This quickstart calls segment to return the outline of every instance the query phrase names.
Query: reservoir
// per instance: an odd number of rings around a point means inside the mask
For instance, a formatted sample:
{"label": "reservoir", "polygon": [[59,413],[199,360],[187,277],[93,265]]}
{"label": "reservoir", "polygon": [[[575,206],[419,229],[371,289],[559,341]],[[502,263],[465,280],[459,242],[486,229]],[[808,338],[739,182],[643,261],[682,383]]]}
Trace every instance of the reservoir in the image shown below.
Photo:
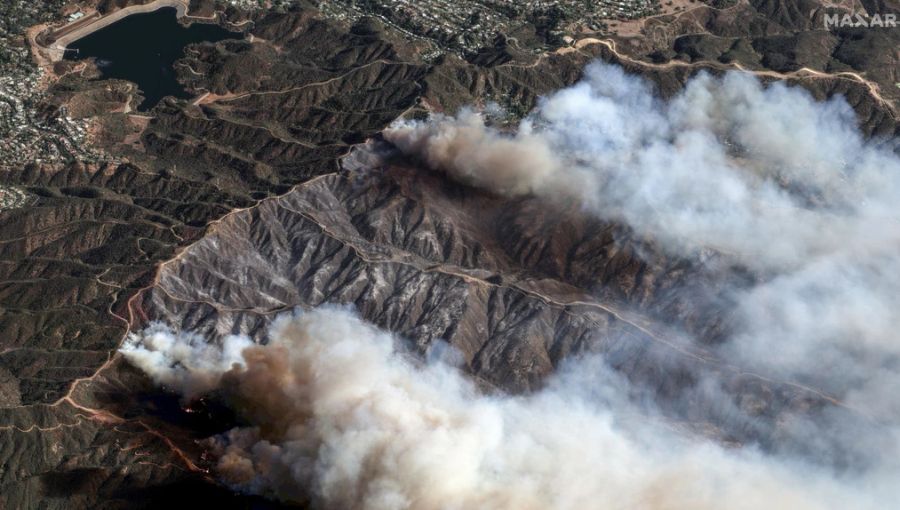
{"label": "reservoir", "polygon": [[216,25],[196,23],[186,27],[178,23],[175,8],[167,7],[149,13],[133,14],[69,44],[64,56],[68,60],[79,60],[95,58],[104,79],[122,79],[136,83],[145,99],[136,108],[141,111],[149,110],[164,97],[169,96],[186,99],[192,96],[177,82],[173,64],[184,55],[184,48],[190,44],[243,38],[242,34],[228,31]]}

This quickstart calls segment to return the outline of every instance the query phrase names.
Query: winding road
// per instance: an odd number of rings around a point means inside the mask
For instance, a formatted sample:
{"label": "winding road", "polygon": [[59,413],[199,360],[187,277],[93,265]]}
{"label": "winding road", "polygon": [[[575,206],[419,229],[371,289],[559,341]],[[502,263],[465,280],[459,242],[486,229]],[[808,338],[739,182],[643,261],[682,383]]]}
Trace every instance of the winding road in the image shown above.
{"label": "winding road", "polygon": [[585,46],[597,44],[604,45],[618,60],[634,65],[651,69],[667,69],[675,67],[703,67],[725,71],[743,71],[756,76],[774,78],[780,80],[808,78],[821,79],[842,79],[856,82],[866,87],[870,95],[887,109],[894,118],[900,116],[893,102],[884,98],[877,83],[873,82],[854,72],[844,72],[828,73],[805,67],[786,73],[768,70],[754,70],[743,67],[740,63],[726,64],[710,61],[686,62],[675,60],[660,64],[648,62],[631,57],[618,51],[614,40],[608,39],[585,38],[579,40],[571,47],[563,48],[556,52],[561,53],[581,50]]}

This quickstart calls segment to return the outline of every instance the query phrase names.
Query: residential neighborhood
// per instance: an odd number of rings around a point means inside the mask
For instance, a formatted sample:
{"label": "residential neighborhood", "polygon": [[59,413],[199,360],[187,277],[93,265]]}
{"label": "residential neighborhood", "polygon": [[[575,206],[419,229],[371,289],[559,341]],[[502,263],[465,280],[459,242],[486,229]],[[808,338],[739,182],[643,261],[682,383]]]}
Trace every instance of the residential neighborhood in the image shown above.
{"label": "residential neighborhood", "polygon": [[0,9],[2,16],[0,23],[0,167],[11,167],[31,163],[50,163],[70,160],[76,157],[89,162],[97,157],[85,148],[88,126],[86,121],[72,119],[63,108],[50,108],[41,100],[46,96],[42,86],[46,78],[44,70],[37,66],[29,50],[26,30],[30,27],[59,19],[64,2],[59,1],[35,2],[24,0],[8,0]]}
{"label": "residential neighborhood", "polygon": [[[498,37],[519,48],[535,52],[547,51],[572,43],[577,32],[602,32],[607,26],[604,21],[633,19],[659,12],[659,0],[601,0],[594,2],[579,0],[481,0],[332,0],[317,2],[320,11],[331,18],[353,22],[366,17],[374,17],[412,38],[423,40],[433,46],[432,59],[450,51],[465,57],[495,44]],[[62,108],[49,108],[41,101],[45,96],[43,86],[47,80],[46,70],[39,67],[29,50],[28,29],[75,27],[98,15],[93,8],[82,2],[59,0],[36,2],[28,0],[9,0],[0,7],[0,166],[69,161],[77,157],[83,161],[97,160],[98,156],[85,147],[90,128],[86,119],[72,119]],[[295,0],[223,0],[221,4],[241,9],[269,8],[285,9]]]}
{"label": "residential neighborhood", "polygon": [[414,37],[431,40],[445,50],[463,53],[476,51],[493,43],[498,34],[503,34],[522,44],[526,38],[534,39],[528,47],[541,51],[565,45],[576,31],[598,32],[605,28],[608,21],[636,19],[658,13],[661,9],[659,0],[602,0],[590,2],[582,0],[481,0],[339,0],[319,2],[319,9],[333,17],[352,20],[367,16],[374,16]]}

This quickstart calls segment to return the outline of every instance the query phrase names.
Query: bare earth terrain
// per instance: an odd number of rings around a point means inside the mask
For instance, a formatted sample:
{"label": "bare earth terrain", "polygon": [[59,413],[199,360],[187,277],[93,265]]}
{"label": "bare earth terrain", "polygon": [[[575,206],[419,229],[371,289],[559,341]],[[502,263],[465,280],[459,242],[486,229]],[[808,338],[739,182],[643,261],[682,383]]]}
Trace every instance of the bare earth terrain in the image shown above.
{"label": "bare earth terrain", "polygon": [[260,342],[277,313],[329,303],[352,304],[363,319],[410,340],[412,354],[422,357],[443,338],[461,353],[463,370],[486,392],[525,394],[538,390],[566,360],[585,352],[600,352],[631,382],[672,405],[664,410],[671,426],[709,437],[722,444],[772,446],[793,433],[787,428],[758,429],[732,419],[692,390],[705,373],[721,378],[738,414],[776,424],[838,412],[869,423],[838,396],[809,382],[758,374],[718,355],[714,348],[728,329],[729,286],[758,277],[725,264],[710,269],[701,255],[676,257],[625,225],[588,214],[576,204],[556,204],[536,196],[508,197],[455,182],[392,149],[379,135],[392,121],[498,102],[513,121],[536,106],[539,97],[578,82],[586,65],[595,59],[617,65],[652,82],[661,97],[673,97],[698,72],[748,71],[766,83],[780,81],[806,89],[818,100],[844,95],[865,135],[896,153],[900,99],[900,29],[824,29],[826,8],[899,12],[896,2],[868,1],[825,5],[811,0],[741,0],[727,7],[676,1],[652,17],[618,21],[605,33],[583,29],[567,44],[537,52],[508,41],[473,55],[448,51],[434,59],[433,48],[376,17],[348,21],[326,16],[312,3],[248,11],[204,0],[139,2],[89,2],[115,17],[175,3],[192,22],[215,22],[241,31],[243,39],[190,46],[174,70],[194,99],[166,99],[144,115],[131,111],[138,92],[132,83],[100,79],[95,64],[61,60],[61,48],[98,26],[78,27],[51,42],[41,38],[62,25],[33,30],[26,38],[36,63],[48,70],[40,111],[64,111],[90,126],[89,143],[109,156],[103,160],[3,165],[5,193],[0,226],[0,508],[132,508],[196,502],[230,508],[275,507],[278,503],[253,495],[234,497],[211,470],[214,462],[201,439],[226,431],[241,420],[214,398],[185,405],[116,353],[125,336],[157,320],[216,339],[238,332]]}

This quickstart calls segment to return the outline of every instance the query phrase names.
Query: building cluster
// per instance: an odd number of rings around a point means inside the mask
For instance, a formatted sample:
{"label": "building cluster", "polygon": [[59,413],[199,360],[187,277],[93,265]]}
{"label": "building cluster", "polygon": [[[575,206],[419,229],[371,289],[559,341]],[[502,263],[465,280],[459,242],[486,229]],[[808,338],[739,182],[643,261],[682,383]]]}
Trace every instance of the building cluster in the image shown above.
{"label": "building cluster", "polygon": [[4,185],[0,185],[0,211],[18,208],[27,205],[35,200],[34,196],[27,193],[23,190],[16,187]]}
{"label": "building cluster", "polygon": [[[42,85],[43,71],[35,64],[24,36],[29,27],[42,23],[58,20],[63,1],[51,0],[36,2],[29,0],[6,0],[0,8],[3,15],[0,24],[0,168],[15,168],[31,163],[60,163],[73,160],[90,161],[96,159],[95,153],[87,148],[87,123],[83,120],[75,120],[68,116],[64,108],[49,108]],[[7,199],[0,198],[0,203],[16,195],[0,188],[0,194],[6,193]]]}
{"label": "building cluster", "polygon": [[605,20],[625,20],[641,18],[658,14],[661,10],[660,2],[653,0],[600,0],[594,3],[594,11],[586,14],[585,19],[590,21],[592,25],[597,26],[598,22]]}
{"label": "building cluster", "polygon": [[575,30],[602,31],[608,21],[641,18],[660,12],[660,0],[390,0],[324,0],[318,3],[321,10],[332,17],[351,20],[365,16],[374,16],[412,36],[430,39],[443,49],[462,53],[471,52],[492,44],[498,34],[514,35],[522,26],[531,25],[537,37],[534,49],[541,50],[565,45]]}
{"label": "building cluster", "polygon": [[31,163],[61,163],[77,159],[90,161],[94,158],[89,150],[85,149],[87,145],[87,122],[83,120],[75,120],[66,114],[65,108],[60,108],[55,111],[45,111],[42,107],[43,94],[39,86],[41,71],[35,68],[31,73],[10,76],[6,75],[0,76],[0,167],[11,167]]}
{"label": "building cluster", "polygon": [[[321,0],[318,5],[322,12],[329,16],[354,22],[365,17],[375,17],[412,37],[432,41],[435,59],[445,52],[454,52],[461,55],[472,54],[495,43],[500,35],[520,48],[539,52],[572,43],[574,31],[600,31],[606,27],[604,20],[625,19],[647,16],[659,11],[659,0]],[[42,71],[34,63],[24,36],[26,29],[41,23],[75,21],[83,16],[82,11],[69,8],[66,15],[61,14],[69,0],[5,0],[0,3],[0,167],[20,166],[29,163],[54,163],[79,159],[92,162],[101,156],[87,148],[88,127],[86,121],[71,119],[62,108],[50,108],[41,87]],[[281,8],[297,0],[220,0],[240,9]]]}
{"label": "building cluster", "polygon": [[259,8],[270,8],[279,4],[284,5],[290,2],[288,0],[222,0],[223,4],[229,5],[246,10],[251,10]]}

